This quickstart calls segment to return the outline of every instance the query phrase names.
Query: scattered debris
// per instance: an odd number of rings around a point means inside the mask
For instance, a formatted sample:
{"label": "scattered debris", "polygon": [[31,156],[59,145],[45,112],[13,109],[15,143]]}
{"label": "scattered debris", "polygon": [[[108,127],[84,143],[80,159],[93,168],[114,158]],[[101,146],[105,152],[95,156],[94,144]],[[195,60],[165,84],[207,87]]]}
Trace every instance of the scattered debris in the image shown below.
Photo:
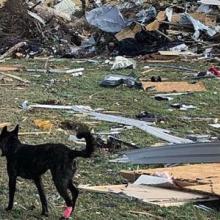
{"label": "scattered debris", "polygon": [[143,112],[139,113],[141,114],[136,115],[136,118],[143,121],[150,122],[157,122],[164,121],[165,117],[161,117],[145,111]]}
{"label": "scattered debris", "polygon": [[219,69],[214,66],[208,69],[210,70],[207,70],[216,76],[216,77],[220,77],[220,69]]}
{"label": "scattered debris", "polygon": [[167,100],[165,101],[170,101],[174,99],[174,97],[184,95],[189,95],[192,93],[166,93],[164,94],[157,94],[153,97],[157,100],[160,101]]}
{"label": "scattered debris", "polygon": [[[185,9],[171,4],[159,5],[155,2],[150,3],[146,1],[139,5],[131,2],[117,2],[117,4],[108,1],[108,4],[92,3],[93,7],[88,9],[84,15],[79,13],[79,8],[76,3],[69,0],[65,0],[48,4],[44,2],[39,2],[31,1],[23,3],[19,0],[16,5],[17,9],[10,7],[14,0],[3,0],[4,4],[1,4],[0,12],[3,17],[0,23],[1,36],[0,39],[0,60],[10,56],[21,57],[32,57],[42,55],[49,55],[70,58],[85,58],[101,54],[108,48],[109,52],[121,56],[125,55],[130,56],[143,56],[157,53],[165,57],[201,57],[201,50],[206,51],[207,43],[218,42],[218,37],[220,30],[218,16],[219,8],[209,7],[210,1],[200,1],[205,3],[200,5],[192,2],[193,7]],[[12,18],[17,18],[16,26],[13,26]],[[82,9],[85,13],[85,2],[82,1]],[[218,6],[218,0],[210,2]],[[100,50],[100,44],[104,46]]]}
{"label": "scattered debris", "polygon": [[151,126],[146,122],[133,119],[131,119],[119,116],[109,115],[101,113],[96,112],[91,109],[87,107],[81,106],[69,106],[49,105],[42,105],[38,104],[34,105],[28,105],[28,101],[26,101],[22,103],[22,107],[25,111],[32,108],[49,109],[66,110],[78,112],[87,114],[88,115],[95,118],[97,120],[119,123],[120,124],[128,125],[136,127],[152,135],[171,143],[190,143],[193,141],[186,139],[167,134],[167,130]]}
{"label": "scattered debris", "polygon": [[[1,86],[13,86],[12,81],[17,80],[25,85],[33,83],[9,72],[25,71],[29,74],[37,72],[39,76],[49,74],[58,74],[76,77],[81,76],[88,71],[83,65],[89,62],[94,64],[94,70],[98,64],[105,66],[112,65],[111,70],[99,84],[104,87],[115,87],[120,85],[150,91],[153,98],[159,101],[171,101],[175,99],[177,103],[159,103],[181,110],[197,109],[196,114],[201,108],[186,103],[192,103],[191,97],[185,97],[182,101],[180,96],[193,94],[195,92],[205,92],[210,87],[210,83],[204,84],[205,80],[216,81],[220,76],[219,60],[220,48],[219,44],[220,30],[220,0],[205,0],[186,2],[175,1],[171,2],[140,1],[89,1],[81,0],[82,12],[77,1],[68,0],[54,1],[42,1],[0,0],[0,76]],[[120,153],[121,157],[110,161],[135,164],[161,164],[176,167],[130,171],[121,171],[122,176],[133,184],[123,185],[91,186],[81,186],[81,189],[97,192],[113,193],[163,207],[178,206],[191,202],[219,200],[220,192],[220,166],[213,163],[219,163],[220,159],[219,137],[213,137],[211,132],[207,130],[207,134],[197,135],[198,130],[190,131],[191,135],[180,137],[173,135],[170,130],[156,127],[159,121],[165,128],[167,116],[163,117],[145,111],[131,118],[117,116],[122,113],[93,109],[89,106],[65,105],[56,100],[48,100],[39,104],[29,106],[27,101],[22,103],[21,108],[27,110],[36,108],[54,110],[63,110],[77,117],[90,117],[97,121],[84,122],[93,125],[102,121],[119,124],[125,126],[113,128],[109,131],[94,132],[97,137],[97,147],[106,149],[110,152],[125,149],[136,149]],[[170,144],[168,145],[143,148],[120,137],[121,132],[131,127],[139,129]],[[185,123],[196,121],[209,124],[210,130],[219,129],[218,118],[182,116],[192,112],[186,112],[172,111],[180,116],[175,118]],[[77,138],[74,134],[81,124],[74,121],[63,121],[60,126],[63,132],[68,135],[68,141],[85,146],[85,142]],[[33,124],[43,131],[37,132],[19,132],[22,136],[51,134],[51,129],[55,126],[50,120],[36,119]],[[26,67],[15,65],[3,65],[11,58],[42,61],[41,68],[31,64]],[[172,77],[164,78],[163,71],[165,69],[179,71],[188,81],[172,81]],[[63,58],[72,59],[71,63],[77,64],[77,69],[70,66],[58,66],[54,63],[50,66],[50,62],[61,62]],[[137,77],[133,73],[139,72],[136,60],[149,64],[140,75],[144,78]],[[147,212],[129,211],[131,213],[157,219],[164,219]],[[212,211],[204,205],[198,205],[194,207],[207,211]],[[181,163],[202,163],[195,165],[175,166]],[[183,62],[193,62],[193,68],[179,63]],[[125,69],[130,70],[132,74],[123,76]],[[0,128],[12,125],[9,123],[1,123]],[[202,61],[209,68],[199,65],[198,61]],[[89,96],[89,100],[100,91],[96,91]],[[102,57],[107,61],[102,63]],[[155,100],[150,100],[158,105]],[[55,82],[56,78],[50,81]]]}
{"label": "scattered debris", "polygon": [[211,141],[211,136],[209,135],[189,135],[186,137],[194,142],[201,142],[206,143]]}

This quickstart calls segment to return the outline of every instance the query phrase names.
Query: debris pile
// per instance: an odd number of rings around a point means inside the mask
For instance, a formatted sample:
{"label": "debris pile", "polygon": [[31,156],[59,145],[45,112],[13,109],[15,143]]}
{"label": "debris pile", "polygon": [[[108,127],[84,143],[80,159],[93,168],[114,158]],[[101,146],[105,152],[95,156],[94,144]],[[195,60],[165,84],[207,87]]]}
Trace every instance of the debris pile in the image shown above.
{"label": "debris pile", "polygon": [[108,52],[108,54],[123,56],[123,55],[132,57],[141,55],[144,60],[149,59],[149,55],[154,58],[158,56],[164,59],[171,58],[177,56],[187,56],[194,57],[198,55],[207,58],[213,58],[219,54],[220,49],[218,44],[220,36],[219,14],[220,6],[219,1],[215,1],[195,2],[185,1],[181,4],[170,4],[166,2],[146,1],[121,1],[117,2],[113,1],[93,1],[85,8],[84,0],[80,2],[68,0],[56,1],[46,1],[36,2],[33,0],[28,2],[11,0],[2,0],[0,3],[0,11],[1,15],[0,26],[0,54],[4,54],[9,48],[20,42],[26,42],[26,44],[16,49],[11,55],[18,57],[30,57],[43,54],[69,58],[89,57]]}

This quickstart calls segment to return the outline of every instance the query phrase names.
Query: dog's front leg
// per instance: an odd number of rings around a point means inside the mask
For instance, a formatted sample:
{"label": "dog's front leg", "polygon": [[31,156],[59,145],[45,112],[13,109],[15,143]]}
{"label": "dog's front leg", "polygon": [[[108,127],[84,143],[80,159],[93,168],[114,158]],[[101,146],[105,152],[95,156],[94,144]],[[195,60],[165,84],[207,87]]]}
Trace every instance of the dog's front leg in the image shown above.
{"label": "dog's front leg", "polygon": [[82,12],[84,16],[86,9],[86,0],[81,0],[82,6]]}
{"label": "dog's front leg", "polygon": [[38,191],[42,205],[42,215],[47,216],[48,216],[48,210],[47,201],[44,191],[43,185],[40,177],[35,179],[34,180],[34,181],[38,190]]}
{"label": "dog's front leg", "polygon": [[12,209],[13,207],[14,200],[14,196],[16,189],[16,178],[18,177],[14,176],[9,176],[9,199],[8,208],[7,206],[6,211],[8,211]]}

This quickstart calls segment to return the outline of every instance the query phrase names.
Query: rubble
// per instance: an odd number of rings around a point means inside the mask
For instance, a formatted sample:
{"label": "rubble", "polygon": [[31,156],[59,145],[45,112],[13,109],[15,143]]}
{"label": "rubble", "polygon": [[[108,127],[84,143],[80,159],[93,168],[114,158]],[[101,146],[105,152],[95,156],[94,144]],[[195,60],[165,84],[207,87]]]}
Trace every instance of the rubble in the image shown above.
{"label": "rubble", "polygon": [[[187,8],[186,5],[179,5],[166,4],[162,6],[154,3],[143,2],[139,4],[130,1],[125,3],[123,1],[116,3],[109,1],[108,4],[98,3],[94,3],[88,6],[85,16],[80,11],[85,11],[85,5],[83,2],[81,7],[73,1],[63,0],[58,3],[54,2],[52,5],[41,3],[37,3],[33,0],[26,3],[26,2],[11,0],[6,0],[1,3],[0,11],[2,18],[0,24],[0,49],[1,59],[5,57],[4,53],[10,48],[14,47],[18,43],[20,48],[13,48],[26,56],[35,56],[40,54],[71,58],[82,57],[91,57],[105,52],[106,48],[111,52],[120,56],[136,56],[150,54],[159,52],[168,55],[182,56],[189,55],[200,55],[205,50],[206,42],[214,43],[218,41],[220,33],[218,1],[196,3],[192,3],[191,8]],[[185,44],[188,49],[186,53],[178,46]],[[179,47],[179,52],[172,50],[177,46]],[[6,55],[13,56],[15,51],[10,51],[11,53]],[[104,46],[100,51],[100,43]],[[23,41],[26,45],[20,45]],[[16,18],[16,25],[13,24]],[[213,8],[208,6],[213,4]],[[180,27],[181,31],[177,30]]]}

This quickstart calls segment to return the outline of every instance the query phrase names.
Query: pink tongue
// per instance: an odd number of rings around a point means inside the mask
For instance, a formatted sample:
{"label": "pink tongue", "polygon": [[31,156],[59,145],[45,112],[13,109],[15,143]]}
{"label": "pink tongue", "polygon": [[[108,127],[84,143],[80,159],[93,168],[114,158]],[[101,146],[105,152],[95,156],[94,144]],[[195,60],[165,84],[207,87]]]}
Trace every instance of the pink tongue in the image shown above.
{"label": "pink tongue", "polygon": [[71,214],[73,209],[71,208],[73,207],[67,207],[64,211],[64,215],[63,213],[64,218],[69,218]]}

